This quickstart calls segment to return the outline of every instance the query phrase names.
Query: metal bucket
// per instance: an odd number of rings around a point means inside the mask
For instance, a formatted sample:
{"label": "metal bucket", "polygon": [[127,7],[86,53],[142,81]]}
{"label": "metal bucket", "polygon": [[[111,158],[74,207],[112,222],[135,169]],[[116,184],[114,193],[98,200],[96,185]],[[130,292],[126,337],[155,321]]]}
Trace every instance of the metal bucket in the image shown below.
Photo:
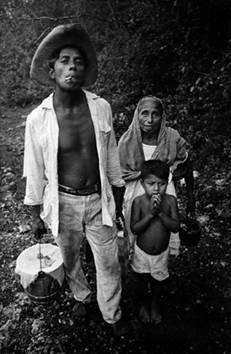
{"label": "metal bucket", "polygon": [[31,300],[32,302],[42,304],[48,304],[52,302],[57,299],[61,288],[57,280],[55,279],[50,275],[42,271],[40,271],[36,280],[29,285],[25,290],[26,293]]}
{"label": "metal bucket", "polygon": [[63,263],[62,262],[61,254],[58,247],[50,244],[43,244],[39,243],[23,251],[16,260],[16,267],[15,272],[20,275],[21,283],[26,293],[33,303],[44,304],[49,304],[58,298],[64,277]]}

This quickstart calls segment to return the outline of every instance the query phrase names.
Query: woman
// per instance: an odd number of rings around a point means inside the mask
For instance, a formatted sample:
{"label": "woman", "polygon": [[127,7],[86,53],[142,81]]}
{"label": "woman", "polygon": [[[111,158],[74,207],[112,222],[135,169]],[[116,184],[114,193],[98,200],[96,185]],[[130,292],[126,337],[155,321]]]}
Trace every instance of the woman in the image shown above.
{"label": "woman", "polygon": [[[179,165],[184,166],[188,200],[188,211],[194,213],[195,205],[193,194],[193,180],[192,169],[190,165],[185,141],[176,130],[166,126],[166,121],[163,104],[159,98],[152,96],[145,96],[139,101],[131,124],[128,129],[121,137],[119,143],[120,162],[122,167],[123,177],[126,183],[126,189],[124,197],[124,210],[125,222],[131,248],[133,248],[135,238],[130,229],[130,221],[131,205],[134,198],[139,195],[145,193],[140,182],[140,168],[143,161],[151,159],[158,159],[166,162],[169,164],[171,172],[167,189],[168,194],[176,195],[174,183],[172,178],[176,170],[179,170]],[[178,234],[171,234],[170,243],[170,253],[178,256],[180,243]]]}

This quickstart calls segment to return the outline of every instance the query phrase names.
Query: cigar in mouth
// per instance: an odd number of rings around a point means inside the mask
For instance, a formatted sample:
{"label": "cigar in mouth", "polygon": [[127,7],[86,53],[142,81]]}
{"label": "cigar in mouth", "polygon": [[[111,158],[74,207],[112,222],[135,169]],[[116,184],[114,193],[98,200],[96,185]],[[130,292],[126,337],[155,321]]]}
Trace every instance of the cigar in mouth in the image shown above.
{"label": "cigar in mouth", "polygon": [[66,77],[65,80],[67,82],[75,82],[76,80],[76,78],[74,77],[68,76],[70,77]]}

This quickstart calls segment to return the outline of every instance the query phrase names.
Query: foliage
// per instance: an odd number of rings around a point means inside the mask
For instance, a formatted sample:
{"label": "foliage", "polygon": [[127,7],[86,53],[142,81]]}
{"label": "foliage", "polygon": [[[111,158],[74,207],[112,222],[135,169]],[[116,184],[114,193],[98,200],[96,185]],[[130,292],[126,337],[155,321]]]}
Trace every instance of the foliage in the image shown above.
{"label": "foliage", "polygon": [[[2,84],[0,126],[1,163],[0,174],[0,221],[1,225],[0,242],[1,277],[0,300],[0,352],[5,353],[117,353],[153,352],[168,353],[178,352],[191,353],[230,353],[230,255],[228,251],[230,246],[231,216],[230,162],[231,154],[230,122],[231,110],[231,76],[230,7],[229,0],[129,0],[45,0],[2,0],[0,6],[0,79]],[[22,250],[34,243],[30,229],[31,217],[23,205],[24,182],[21,178],[25,119],[32,107],[29,103],[35,104],[49,92],[50,88],[31,83],[28,76],[30,62],[36,47],[45,34],[57,24],[71,21],[80,21],[85,24],[96,46],[99,62],[99,78],[92,89],[105,97],[112,103],[117,137],[121,135],[128,125],[137,101],[142,95],[152,93],[165,99],[169,125],[177,128],[191,144],[196,168],[199,172],[199,177],[195,182],[197,216],[202,225],[202,238],[199,246],[193,249],[182,248],[180,257],[176,260],[170,260],[170,270],[176,277],[178,286],[175,295],[170,286],[161,300],[165,313],[164,325],[144,329],[136,319],[133,304],[130,272],[124,285],[123,304],[134,329],[125,340],[113,340],[98,312],[95,296],[91,304],[91,316],[88,322],[75,321],[72,317],[72,305],[69,293],[63,293],[60,301],[47,308],[31,304],[19,285],[14,273],[16,259]],[[95,290],[95,268],[84,263],[91,284]],[[184,206],[185,188],[179,186],[181,212]]]}
{"label": "foliage", "polygon": [[60,0],[45,1],[45,0],[38,1],[30,0],[6,0],[1,4],[0,13],[0,35],[1,41],[0,76],[2,84],[4,88],[1,98],[2,103],[10,105],[18,104],[25,105],[32,101],[43,97],[48,94],[51,88],[42,86],[32,83],[29,79],[29,70],[32,57],[41,39],[55,26],[64,22],[76,19],[78,11],[78,2],[69,0],[64,2]]}
{"label": "foliage", "polygon": [[60,0],[3,0],[0,9],[0,35],[1,39],[0,78],[4,89],[1,96],[0,104],[23,105],[40,100],[49,93],[52,88],[39,85],[30,81],[28,76],[31,59],[38,44],[51,28],[60,23],[73,22],[81,22],[87,29],[95,45],[98,57],[99,69],[99,76],[95,86],[91,88],[111,102],[113,109],[116,132],[118,139],[130,122],[136,103],[143,94],[154,94],[161,97],[165,100],[170,125],[177,127],[194,148],[194,153],[197,154],[203,145],[204,158],[214,149],[215,154],[219,152],[226,158],[230,153],[229,147],[224,146],[222,136],[230,133],[230,98],[231,92],[230,69],[231,46],[229,41],[231,33],[230,21],[231,7],[229,0],[207,0],[201,1],[168,0],[162,1],[140,0],[87,0],[69,0],[64,2]]}

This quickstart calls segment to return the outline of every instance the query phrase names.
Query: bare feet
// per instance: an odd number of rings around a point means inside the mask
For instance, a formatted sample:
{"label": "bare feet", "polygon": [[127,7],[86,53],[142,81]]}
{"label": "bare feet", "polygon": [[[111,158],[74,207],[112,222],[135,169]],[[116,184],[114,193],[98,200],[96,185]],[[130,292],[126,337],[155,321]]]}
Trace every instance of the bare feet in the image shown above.
{"label": "bare feet", "polygon": [[150,316],[149,307],[147,303],[146,303],[142,305],[141,305],[139,313],[139,317],[142,322],[145,323],[150,323]]}
{"label": "bare feet", "polygon": [[159,324],[162,320],[162,316],[160,312],[159,308],[155,300],[152,300],[151,307],[151,322],[155,324]]}

